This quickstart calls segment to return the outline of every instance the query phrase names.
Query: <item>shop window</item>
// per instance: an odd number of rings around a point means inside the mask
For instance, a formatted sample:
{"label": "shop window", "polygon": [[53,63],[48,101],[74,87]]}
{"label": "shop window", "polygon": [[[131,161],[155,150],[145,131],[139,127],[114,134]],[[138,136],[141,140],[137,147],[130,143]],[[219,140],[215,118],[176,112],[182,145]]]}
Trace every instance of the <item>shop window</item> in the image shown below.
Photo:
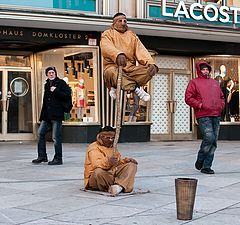
{"label": "shop window", "polygon": [[154,5],[149,5],[148,8],[148,17],[155,18],[160,18],[161,16],[161,11],[160,6]]}
{"label": "shop window", "polygon": [[239,74],[240,62],[240,58],[231,56],[232,57],[207,57],[197,58],[197,61],[201,60],[205,60],[211,64],[212,68],[212,73],[211,75],[213,79],[217,80],[225,97],[225,108],[222,113],[221,117],[221,121],[224,122],[239,122],[239,87]]}
{"label": "shop window", "polygon": [[1,55],[0,58],[0,65],[2,66],[6,66],[23,67],[30,67],[30,58],[25,56],[15,56],[13,55],[9,56],[5,56]]}
{"label": "shop window", "polygon": [[240,7],[240,1],[238,0],[226,0],[226,4],[227,6],[231,6]]}
{"label": "shop window", "polygon": [[95,122],[95,95],[96,91],[94,89],[94,82],[93,71],[94,70],[93,65],[93,54],[90,50],[90,52],[82,52],[72,55],[64,57],[64,78],[72,89],[73,108],[70,114],[66,114],[65,121],[84,122]]}
{"label": "shop window", "polygon": [[39,0],[33,1],[29,0],[25,1],[13,0],[1,0],[0,3],[1,4],[8,5],[29,7],[38,8],[57,8],[71,10],[78,10],[90,12],[96,12],[97,10],[97,1],[95,0]]}
{"label": "shop window", "polygon": [[88,11],[92,12],[96,12],[96,0],[77,0],[79,1],[73,0],[53,0],[53,8],[58,8],[74,10]]}
{"label": "shop window", "polygon": [[[99,122],[98,109],[99,100],[98,102],[99,82],[99,76],[97,76],[98,72],[98,48],[90,47],[76,47],[74,48],[61,48],[48,51],[44,52],[38,54],[37,64],[41,66],[37,69],[43,73],[44,73],[46,67],[51,66],[51,65],[56,67],[58,72],[58,76],[64,80],[70,86],[72,93],[72,99],[73,107],[70,113],[65,113],[65,117],[64,122],[71,124],[86,123],[94,123]],[[45,82],[46,77],[45,76],[43,81],[42,79],[42,89]]]}
{"label": "shop window", "polygon": [[[145,102],[141,100],[140,99],[134,92],[130,92],[132,93],[126,93],[125,98],[125,103],[124,118],[124,122],[130,123],[135,122],[149,122],[149,102]],[[147,84],[144,88],[145,91],[149,93],[150,93],[149,89],[149,85]]]}
{"label": "shop window", "polygon": [[213,3],[218,4],[222,4],[222,0],[202,0],[202,3],[206,3],[209,4],[207,3],[212,4]]}

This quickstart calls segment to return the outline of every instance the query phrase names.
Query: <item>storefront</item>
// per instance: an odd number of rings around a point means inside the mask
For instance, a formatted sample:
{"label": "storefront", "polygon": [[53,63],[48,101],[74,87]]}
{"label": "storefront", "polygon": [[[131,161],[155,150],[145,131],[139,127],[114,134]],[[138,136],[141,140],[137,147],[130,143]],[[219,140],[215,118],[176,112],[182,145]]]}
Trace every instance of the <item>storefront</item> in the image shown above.
{"label": "storefront", "polygon": [[151,135],[152,140],[189,140],[200,137],[197,124],[192,110],[184,103],[184,93],[187,85],[190,79],[196,77],[195,68],[195,63],[200,60],[206,60],[213,67],[212,78],[218,81],[226,100],[226,106],[221,116],[221,126],[219,139],[228,140],[239,140],[240,138],[238,134],[240,130],[239,115],[239,90],[238,86],[239,82],[240,66],[239,62],[240,48],[238,31],[240,26],[239,7],[239,2],[235,1],[212,1],[208,0],[198,1],[193,0],[185,1],[172,0],[172,1],[165,0],[160,3],[156,1],[147,1],[147,17],[155,19],[156,23],[165,21],[164,25],[169,24],[172,28],[171,37],[167,38],[163,35],[153,35],[150,37],[142,36],[142,40],[147,47],[156,51],[156,60],[160,69],[159,73],[154,78],[152,84],[153,88],[152,92],[153,98],[151,113],[152,118]]}
{"label": "storefront", "polygon": [[195,62],[202,60],[206,60],[212,67],[212,78],[218,81],[225,98],[225,108],[222,113],[221,118],[221,127],[219,137],[222,140],[239,140],[240,125],[239,118],[239,85],[240,63],[240,56],[234,55],[210,55],[190,57],[188,56],[163,56],[157,56],[157,62],[160,69],[158,74],[153,78],[152,85],[152,97],[151,119],[152,123],[151,130],[151,136],[152,140],[191,140],[194,138],[200,138],[200,134],[198,130],[198,126],[192,110],[185,104],[184,97],[185,90],[190,79],[195,76]]}
{"label": "storefront", "polygon": [[[93,141],[100,127],[107,125],[115,126],[115,102],[111,99],[102,79],[102,67],[101,52],[99,46],[101,32],[110,26],[112,21],[111,16],[78,14],[78,11],[71,12],[36,9],[32,11],[28,9],[17,9],[11,10],[4,8],[0,11],[1,16],[0,41],[0,97],[1,101],[0,130],[0,140],[35,140],[42,100],[43,88],[46,79],[45,68],[52,65],[57,68],[58,76],[66,81],[71,88],[73,99],[73,109],[69,114],[65,114],[65,119],[63,125],[63,136],[64,142],[89,142]],[[217,80],[226,93],[231,93],[225,112],[222,116],[220,139],[238,139],[237,134],[240,128],[239,121],[239,95],[238,87],[240,67],[239,61],[240,47],[238,29],[230,20],[234,15],[235,21],[239,19],[238,12],[229,10],[229,19],[226,23],[211,21],[217,15],[221,17],[220,12],[215,10],[218,3],[210,7],[214,14],[208,14],[204,9],[205,5],[195,5],[191,7],[193,0],[182,3],[171,1],[161,1],[165,4],[164,8],[158,1],[146,1],[146,20],[141,20],[134,18],[129,18],[128,23],[130,28],[134,30],[155,59],[160,71],[154,77],[144,88],[151,93],[151,102],[142,102],[133,94],[121,93],[122,124],[120,142],[136,142],[154,140],[192,140],[198,137],[197,126],[192,110],[184,103],[184,93],[189,80],[195,76],[194,63],[201,59],[207,60],[213,67],[212,77]],[[99,4],[95,1],[90,1],[97,3],[90,8],[98,13]],[[209,21],[204,21],[203,16],[207,17]],[[158,12],[163,12],[164,16]]]}
{"label": "storefront", "polygon": [[35,140],[39,117],[42,103],[43,89],[46,78],[45,72],[45,68],[52,65],[56,67],[58,76],[66,81],[72,90],[73,108],[70,113],[66,113],[63,125],[63,138],[65,142],[89,142],[94,140],[94,137],[101,125],[100,113],[100,98],[101,82],[100,69],[99,42],[100,33],[96,32],[74,31],[54,30],[37,28],[33,29],[20,27],[0,27],[1,44],[0,67],[0,96],[1,100],[0,131],[0,140]]}
{"label": "storefront", "polygon": [[[107,125],[115,126],[115,102],[111,99],[102,79],[102,71],[100,50],[99,46],[100,32],[55,30],[51,29],[17,27],[0,27],[0,33],[1,41],[0,48],[0,88],[1,105],[0,128],[0,140],[35,140],[37,129],[39,125],[39,117],[42,104],[43,90],[46,78],[45,72],[45,68],[52,65],[56,67],[58,76],[66,81],[72,90],[72,95],[73,107],[70,113],[65,113],[65,118],[63,122],[63,142],[93,142],[100,127]],[[122,130],[120,140],[121,142],[132,141],[150,141],[150,126],[149,109],[150,105],[140,101],[133,111],[131,104],[133,97],[123,92],[121,97],[122,101],[121,108],[123,112]],[[147,87],[149,92],[149,85]]]}

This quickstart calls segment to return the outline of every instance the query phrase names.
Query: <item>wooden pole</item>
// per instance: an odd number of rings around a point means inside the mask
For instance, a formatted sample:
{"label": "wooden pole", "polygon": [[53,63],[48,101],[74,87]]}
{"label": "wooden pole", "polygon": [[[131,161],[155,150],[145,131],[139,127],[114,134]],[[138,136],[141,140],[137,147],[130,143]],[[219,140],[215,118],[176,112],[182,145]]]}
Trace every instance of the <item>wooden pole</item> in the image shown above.
{"label": "wooden pole", "polygon": [[114,153],[115,154],[117,144],[119,139],[121,126],[121,110],[120,106],[121,96],[121,91],[122,75],[122,66],[119,66],[118,71],[117,87],[116,94],[117,97],[116,98],[115,106],[116,120],[116,129],[114,141],[113,145]]}

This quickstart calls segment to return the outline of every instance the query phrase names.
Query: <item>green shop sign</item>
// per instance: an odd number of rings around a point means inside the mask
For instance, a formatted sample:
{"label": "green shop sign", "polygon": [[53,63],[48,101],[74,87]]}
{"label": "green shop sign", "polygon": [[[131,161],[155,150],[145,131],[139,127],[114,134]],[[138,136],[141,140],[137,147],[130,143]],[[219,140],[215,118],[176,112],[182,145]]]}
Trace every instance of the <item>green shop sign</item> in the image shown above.
{"label": "green shop sign", "polygon": [[203,5],[200,3],[187,4],[183,1],[179,1],[179,3],[175,6],[171,6],[167,4],[166,0],[162,0],[162,6],[153,5],[149,5],[149,18],[158,18],[162,19],[175,20],[189,22],[194,22],[196,21],[200,23],[213,23],[231,26],[233,25],[240,26],[240,16],[237,14],[240,13],[240,8],[236,7],[230,7],[223,5],[220,6],[215,4],[209,4]]}

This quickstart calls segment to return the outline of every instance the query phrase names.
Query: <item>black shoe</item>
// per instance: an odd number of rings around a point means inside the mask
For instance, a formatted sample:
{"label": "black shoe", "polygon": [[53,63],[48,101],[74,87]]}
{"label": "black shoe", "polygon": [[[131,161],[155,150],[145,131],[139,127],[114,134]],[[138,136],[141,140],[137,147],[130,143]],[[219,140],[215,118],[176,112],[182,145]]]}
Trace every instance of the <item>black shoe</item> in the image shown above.
{"label": "black shoe", "polygon": [[201,162],[197,160],[195,163],[195,167],[197,170],[201,170],[203,165],[203,162]]}
{"label": "black shoe", "polygon": [[62,159],[58,159],[54,158],[52,161],[48,162],[48,165],[59,165],[63,164],[63,163]]}
{"label": "black shoe", "polygon": [[43,162],[48,162],[48,159],[45,157],[39,157],[36,159],[32,160],[32,163],[37,164],[39,164]]}
{"label": "black shoe", "polygon": [[215,173],[214,170],[213,170],[210,168],[202,168],[201,171],[201,173],[210,174],[214,174]]}

